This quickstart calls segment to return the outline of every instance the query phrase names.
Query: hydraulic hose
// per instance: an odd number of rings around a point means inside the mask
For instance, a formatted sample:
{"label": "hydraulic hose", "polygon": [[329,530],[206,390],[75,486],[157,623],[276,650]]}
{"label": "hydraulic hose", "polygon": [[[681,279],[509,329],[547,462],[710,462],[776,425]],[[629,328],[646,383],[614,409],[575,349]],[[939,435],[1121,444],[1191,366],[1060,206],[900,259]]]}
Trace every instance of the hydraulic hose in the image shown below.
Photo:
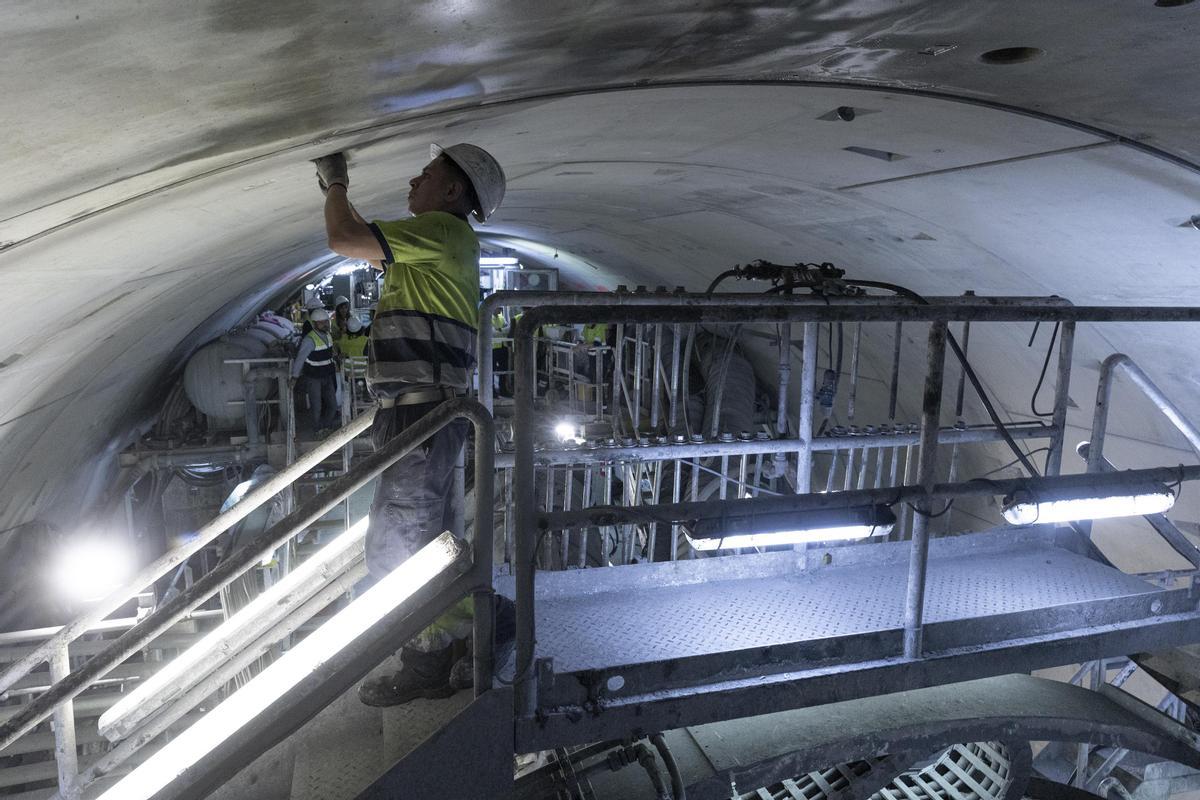
{"label": "hydraulic hose", "polygon": [[648,737],[658,752],[663,761],[670,778],[673,800],[686,800],[686,792],[679,768],[662,734],[658,733]]}
{"label": "hydraulic hose", "polygon": [[741,273],[737,268],[727,270],[719,274],[710,284],[706,291],[706,294],[712,294],[719,285],[721,283],[727,278],[737,276]]}

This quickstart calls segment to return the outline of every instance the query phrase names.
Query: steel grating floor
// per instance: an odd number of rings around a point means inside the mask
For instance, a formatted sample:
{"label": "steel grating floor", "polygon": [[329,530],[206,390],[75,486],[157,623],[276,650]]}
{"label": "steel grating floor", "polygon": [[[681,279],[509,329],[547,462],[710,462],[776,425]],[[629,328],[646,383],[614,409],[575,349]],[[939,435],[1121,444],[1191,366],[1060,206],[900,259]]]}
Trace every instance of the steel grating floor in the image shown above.
{"label": "steel grating floor", "polygon": [[[651,581],[586,593],[586,573],[644,569],[655,565],[576,571],[576,591],[540,592],[537,604],[537,656],[553,658],[555,672],[561,673],[645,663],[902,627],[908,561],[894,558],[890,563],[861,563],[845,566],[672,584]],[[925,610],[927,623],[960,620],[1157,591],[1151,584],[1072,552],[1036,540],[1014,541],[1009,549],[962,553],[930,559]]]}

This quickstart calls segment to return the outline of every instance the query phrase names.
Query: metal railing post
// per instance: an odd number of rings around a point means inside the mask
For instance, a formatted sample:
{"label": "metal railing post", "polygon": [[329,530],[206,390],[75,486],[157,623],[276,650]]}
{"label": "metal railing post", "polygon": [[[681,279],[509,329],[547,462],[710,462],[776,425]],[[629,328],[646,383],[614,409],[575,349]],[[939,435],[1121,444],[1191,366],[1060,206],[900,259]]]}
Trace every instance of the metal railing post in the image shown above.
{"label": "metal railing post", "polygon": [[[928,364],[924,389],[920,447],[918,461],[918,485],[927,490],[932,489],[936,482],[938,435],[942,397],[947,327],[945,322],[933,322],[930,327],[928,342]],[[904,615],[904,657],[912,659],[919,658],[922,650],[923,628],[923,609],[928,561],[930,500],[920,498],[915,504]]]}
{"label": "metal railing post", "polygon": [[[59,795],[64,800],[79,800],[80,795],[78,781],[78,759],[76,745],[76,733],[73,702],[68,701],[58,706],[54,711],[51,722],[55,745],[55,754]],[[63,644],[57,649],[49,660],[50,682],[55,683],[63,679],[70,673],[68,644]]]}
{"label": "metal railing post", "polygon": [[796,494],[807,494],[811,489],[811,473],[814,405],[816,388],[818,323],[806,321],[803,325],[803,338],[800,383],[800,397],[797,428],[797,438],[799,443],[795,490]]}
{"label": "metal railing post", "polygon": [[474,552],[474,568],[482,586],[473,594],[474,606],[473,633],[474,661],[474,689],[476,697],[492,688],[495,670],[494,611],[494,582],[495,474],[494,456],[496,439],[494,421],[491,415],[484,411],[471,417],[474,426],[474,453],[475,463],[474,482],[475,506],[473,535],[471,540]]}
{"label": "metal railing post", "polygon": [[1060,332],[1057,374],[1052,422],[1053,429],[1045,464],[1045,474],[1050,475],[1060,474],[1066,430],[1066,421],[1074,343],[1075,322],[1061,323]]}
{"label": "metal railing post", "polygon": [[[533,388],[529,379],[534,357],[532,311],[517,323],[514,332],[514,353],[516,380],[514,389],[515,421],[514,503],[516,508],[514,559],[516,606],[516,673],[514,679],[514,709],[518,718],[531,716],[536,708],[536,677],[533,670],[535,637],[534,618],[534,593],[536,546],[535,524],[536,506],[533,455]],[[618,339],[614,366],[619,376],[622,327],[618,325]],[[613,415],[618,414],[616,387],[620,382],[614,379]]]}

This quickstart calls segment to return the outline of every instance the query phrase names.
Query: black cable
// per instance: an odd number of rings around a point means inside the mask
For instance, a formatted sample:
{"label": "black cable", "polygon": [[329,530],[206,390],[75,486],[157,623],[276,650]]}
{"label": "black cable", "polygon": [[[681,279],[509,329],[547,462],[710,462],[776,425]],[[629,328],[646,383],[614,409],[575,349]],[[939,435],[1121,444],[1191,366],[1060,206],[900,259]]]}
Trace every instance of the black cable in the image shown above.
{"label": "black cable", "polygon": [[727,270],[719,274],[710,284],[705,293],[711,295],[715,290],[719,284],[728,278],[739,275],[739,270],[735,268]]}
{"label": "black cable", "polygon": [[[1009,447],[1031,476],[1040,476],[1040,473],[1013,438],[988,397],[979,379],[952,333],[947,329],[947,341],[961,365],[963,370],[992,421]],[[908,297],[923,305],[928,305],[929,301],[914,291],[898,285],[886,282],[866,280],[846,280],[846,284],[869,288],[880,288]]]}
{"label": "black cable", "polygon": [[945,515],[952,509],[955,499],[951,498],[947,503],[944,509],[937,513],[924,512],[910,502],[904,503],[907,505],[915,512],[913,513],[921,514],[929,519],[935,519]]}
{"label": "black cable", "polygon": [[[1036,407],[1036,401],[1042,387],[1046,375],[1056,339],[1060,328],[1060,323],[1056,322],[1053,329],[1050,341],[1047,348],[1044,360],[1038,380],[1030,400],[1030,410],[1034,416],[1045,418],[1053,417],[1053,410],[1048,413],[1039,412]],[[1030,342],[1028,346],[1032,346],[1032,336]],[[1034,333],[1036,336],[1036,326]]]}
{"label": "black cable", "polygon": [[[985,473],[979,478],[973,480],[977,480],[1013,466],[1019,462],[1019,459],[1015,459],[1002,466]],[[1030,457],[1040,452],[1049,452],[1049,447],[1040,447],[1028,453]]]}

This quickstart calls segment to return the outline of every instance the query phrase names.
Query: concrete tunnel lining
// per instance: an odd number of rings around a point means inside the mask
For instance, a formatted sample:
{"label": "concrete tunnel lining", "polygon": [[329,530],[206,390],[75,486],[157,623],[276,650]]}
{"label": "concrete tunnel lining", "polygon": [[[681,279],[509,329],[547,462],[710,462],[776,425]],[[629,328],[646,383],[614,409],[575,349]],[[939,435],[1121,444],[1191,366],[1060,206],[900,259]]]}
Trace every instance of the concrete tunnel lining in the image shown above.
{"label": "concrete tunnel lining", "polygon": [[[858,106],[885,109],[846,125],[816,118],[848,95],[839,88],[713,85],[593,93],[487,109],[478,120],[469,110],[446,115],[440,128],[410,130],[352,151],[355,202],[371,217],[400,216],[405,169],[424,160],[428,141],[459,137],[491,142],[512,176],[505,210],[480,233],[500,241],[525,240],[559,248],[589,268],[566,270],[565,278],[583,286],[698,284],[722,268],[759,257],[782,261],[831,260],[861,277],[897,280],[924,293],[1060,293],[1077,302],[1169,302],[1173,286],[1188,285],[1192,232],[1171,223],[1190,210],[1197,174],[1093,133],[968,103],[859,89],[850,94]],[[79,321],[17,342],[4,358],[6,409],[0,450],[22,456],[3,459],[3,491],[10,497],[0,530],[46,515],[69,525],[84,509],[65,499],[85,483],[63,481],[60,458],[94,466],[111,437],[131,434],[125,414],[128,397],[145,397],[179,366],[179,354],[217,331],[195,331],[214,314],[251,294],[288,282],[284,275],[327,256],[320,227],[320,202],[306,157],[344,143],[336,140],[227,169],[109,209],[0,254],[6,273],[20,287],[37,287],[47,274],[69,263],[74,280],[41,306],[44,316]],[[1082,333],[1078,348],[1097,360],[1116,346],[1159,363],[1186,363],[1189,349],[1176,338],[1123,340],[1108,327]],[[886,162],[842,149],[849,141],[912,156]],[[1115,268],[1107,286],[1092,281],[1096,252]],[[1167,391],[1189,388],[1187,373],[1171,369],[1165,377]],[[1139,434],[1157,442],[1167,433],[1150,417]],[[1000,402],[1015,411],[1021,401],[1000,391]],[[1146,283],[1139,268],[1158,272],[1155,283]]]}

